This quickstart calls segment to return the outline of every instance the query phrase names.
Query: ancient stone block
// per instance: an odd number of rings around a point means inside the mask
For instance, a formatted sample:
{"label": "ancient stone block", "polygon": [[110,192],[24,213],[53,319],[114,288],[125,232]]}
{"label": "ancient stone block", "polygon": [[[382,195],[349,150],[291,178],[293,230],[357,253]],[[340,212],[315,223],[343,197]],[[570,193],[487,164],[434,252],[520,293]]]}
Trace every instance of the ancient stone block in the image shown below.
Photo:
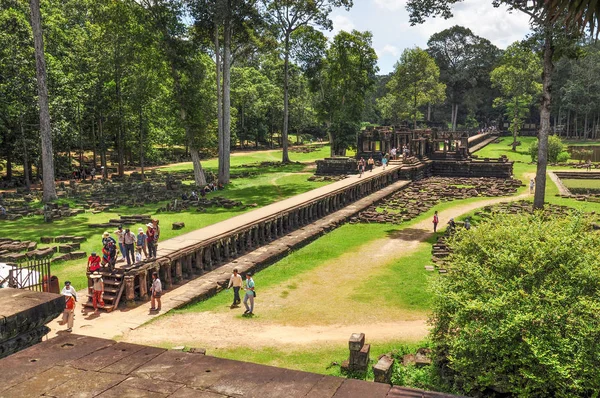
{"label": "ancient stone block", "polygon": [[69,253],[74,250],[73,249],[70,245],[59,245],[58,248],[59,253]]}
{"label": "ancient stone block", "polygon": [[361,350],[363,346],[365,341],[365,337],[364,333],[354,333],[350,336],[349,343],[349,350],[352,351],[359,351]]}
{"label": "ancient stone block", "polygon": [[45,236],[40,238],[41,243],[48,244],[53,242],[54,240],[54,238],[53,237]]}
{"label": "ancient stone block", "polygon": [[173,230],[177,230],[181,229],[185,227],[185,223],[183,222],[176,222],[172,224],[172,228]]}
{"label": "ancient stone block", "polygon": [[380,356],[378,363],[373,366],[374,380],[375,382],[384,383],[390,383],[391,381],[392,370],[393,370],[394,359],[387,355]]}

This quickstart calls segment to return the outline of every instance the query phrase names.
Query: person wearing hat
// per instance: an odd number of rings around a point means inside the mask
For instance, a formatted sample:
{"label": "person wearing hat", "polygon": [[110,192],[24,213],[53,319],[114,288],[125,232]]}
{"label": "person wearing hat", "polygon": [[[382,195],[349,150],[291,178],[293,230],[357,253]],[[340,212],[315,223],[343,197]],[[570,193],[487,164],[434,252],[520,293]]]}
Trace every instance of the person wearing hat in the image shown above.
{"label": "person wearing hat", "polygon": [[101,266],[101,264],[100,266],[101,260],[100,256],[98,256],[96,252],[92,252],[90,256],[88,258],[88,262],[87,266],[88,272],[92,273],[99,270]]}
{"label": "person wearing hat", "polygon": [[98,308],[98,304],[103,307],[105,305],[103,300],[104,286],[102,275],[98,271],[94,271],[90,276],[92,280],[93,284],[92,301],[93,307],[96,314],[99,312]]}
{"label": "person wearing hat", "polygon": [[102,241],[103,245],[102,254],[103,252],[102,265],[104,266],[108,266],[111,270],[115,268],[114,267],[116,262],[116,241],[111,237],[109,232],[104,232]]}
{"label": "person wearing hat", "polygon": [[124,246],[125,252],[125,256],[127,263],[127,265],[131,265],[131,263],[135,263],[134,247],[136,240],[136,235],[131,232],[128,227],[123,234]]}
{"label": "person wearing hat", "polygon": [[117,235],[117,237],[119,250],[121,254],[121,260],[125,260],[125,253],[124,238],[124,234],[123,227],[120,225],[116,231],[113,232]]}
{"label": "person wearing hat", "polygon": [[156,247],[155,243],[156,235],[156,229],[155,231],[154,226],[151,222],[146,225],[147,229],[146,233],[147,239],[146,238],[148,250],[148,258],[156,258]]}
{"label": "person wearing hat", "polygon": [[143,250],[143,252],[146,259],[148,258],[147,245],[147,237],[142,227],[138,228],[138,233],[136,237],[137,242],[136,243],[136,249],[141,261],[141,254]]}
{"label": "person wearing hat", "polygon": [[71,332],[73,327],[74,321],[74,317],[75,303],[77,300],[77,293],[75,287],[71,286],[71,282],[67,280],[60,294],[65,297],[65,310],[63,311],[63,315],[62,324],[66,323],[68,327],[66,330],[67,332]]}
{"label": "person wearing hat", "polygon": [[[255,289],[255,284],[252,278],[252,273],[248,272],[246,275],[246,285],[245,292],[246,290],[245,296],[243,301],[246,308],[244,315],[253,316],[254,300],[256,296]],[[248,301],[250,301],[250,306],[248,306]]]}

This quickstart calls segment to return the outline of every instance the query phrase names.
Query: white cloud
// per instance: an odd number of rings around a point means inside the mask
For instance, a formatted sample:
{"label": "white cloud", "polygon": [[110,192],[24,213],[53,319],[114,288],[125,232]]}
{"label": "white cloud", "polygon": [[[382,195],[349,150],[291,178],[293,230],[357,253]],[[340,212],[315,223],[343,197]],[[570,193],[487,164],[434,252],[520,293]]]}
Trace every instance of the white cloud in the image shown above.
{"label": "white cloud", "polygon": [[400,9],[405,7],[406,3],[406,0],[374,0],[375,5],[380,8],[391,11],[395,11],[400,10]]}
{"label": "white cloud", "polygon": [[399,48],[393,45],[387,44],[380,49],[376,49],[376,50],[378,57],[381,57],[387,54],[388,54],[394,57],[397,57],[399,53]]}
{"label": "white cloud", "polygon": [[355,29],[355,25],[351,19],[347,16],[338,14],[339,15],[334,15],[331,19],[333,23],[333,30],[331,33],[332,36],[336,35],[339,31],[344,30],[342,31],[350,32]]}
{"label": "white cloud", "polygon": [[453,10],[454,17],[450,19],[446,20],[439,18],[430,18],[424,24],[413,27],[426,40],[433,34],[453,26],[458,25],[469,27],[473,32],[476,35],[486,38],[496,45],[501,48],[505,48],[514,41],[522,40],[530,30],[529,22],[529,18],[526,14],[516,11],[509,13],[506,7],[502,6],[497,8],[492,7],[489,1],[473,0],[467,0],[463,3],[459,3]]}

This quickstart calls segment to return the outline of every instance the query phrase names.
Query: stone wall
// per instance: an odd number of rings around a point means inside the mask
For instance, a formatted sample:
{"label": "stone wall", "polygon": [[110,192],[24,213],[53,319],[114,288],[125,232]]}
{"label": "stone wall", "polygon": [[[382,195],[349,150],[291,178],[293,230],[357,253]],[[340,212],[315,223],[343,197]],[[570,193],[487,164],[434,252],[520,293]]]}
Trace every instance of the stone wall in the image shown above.
{"label": "stone wall", "polygon": [[8,288],[2,288],[0,292],[0,359],[40,342],[42,338],[49,330],[45,325],[63,312],[65,304],[64,297],[55,294]]}
{"label": "stone wall", "polygon": [[434,161],[432,170],[433,175],[447,177],[472,177],[476,178],[483,177],[506,178],[511,178],[513,174],[513,163],[502,159],[484,160],[456,161]]}
{"label": "stone wall", "polygon": [[357,162],[354,158],[342,157],[337,157],[333,158],[326,158],[322,160],[316,160],[317,168],[316,175],[336,175],[353,174],[357,174]]}

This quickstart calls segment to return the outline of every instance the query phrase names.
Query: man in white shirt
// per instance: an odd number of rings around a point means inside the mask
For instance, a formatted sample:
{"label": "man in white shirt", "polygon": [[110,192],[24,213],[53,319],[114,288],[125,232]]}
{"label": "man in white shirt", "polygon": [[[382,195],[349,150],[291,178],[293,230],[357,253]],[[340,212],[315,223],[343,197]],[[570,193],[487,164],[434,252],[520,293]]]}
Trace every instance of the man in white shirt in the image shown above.
{"label": "man in white shirt", "polygon": [[238,270],[234,269],[229,281],[228,289],[232,287],[233,287],[234,291],[234,299],[233,303],[230,308],[234,308],[238,307],[241,302],[241,298],[240,297],[239,292],[242,286],[242,279],[241,275],[238,274]]}
{"label": "man in white shirt", "polygon": [[[151,306],[150,311],[160,311],[161,309],[162,284],[158,276],[158,272],[153,272],[152,277],[153,280],[151,288]],[[155,307],[155,301],[159,305]]]}

